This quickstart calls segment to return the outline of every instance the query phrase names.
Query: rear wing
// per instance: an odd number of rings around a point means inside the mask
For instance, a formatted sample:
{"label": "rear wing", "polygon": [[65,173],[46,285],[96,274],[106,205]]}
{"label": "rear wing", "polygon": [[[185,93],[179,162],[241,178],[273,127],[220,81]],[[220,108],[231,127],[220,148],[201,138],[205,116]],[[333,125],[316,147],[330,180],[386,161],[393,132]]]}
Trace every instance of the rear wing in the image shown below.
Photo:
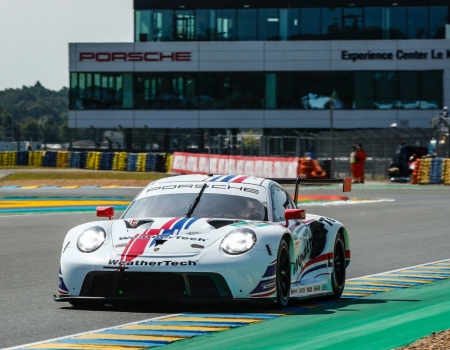
{"label": "rear wing", "polygon": [[296,186],[295,189],[294,202],[297,203],[298,197],[298,192],[299,186],[303,184],[312,185],[340,184],[341,182],[343,185],[343,192],[351,192],[352,178],[348,177],[341,179],[306,179],[304,175],[301,175],[296,178],[276,178],[268,179],[276,182],[280,184],[292,184]]}

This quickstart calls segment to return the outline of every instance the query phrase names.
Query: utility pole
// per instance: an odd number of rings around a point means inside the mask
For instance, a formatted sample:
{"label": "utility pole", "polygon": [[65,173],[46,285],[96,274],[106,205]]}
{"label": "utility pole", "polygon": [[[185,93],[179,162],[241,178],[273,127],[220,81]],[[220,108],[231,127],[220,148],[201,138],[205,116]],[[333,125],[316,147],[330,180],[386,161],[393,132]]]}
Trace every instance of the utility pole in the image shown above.
{"label": "utility pole", "polygon": [[335,98],[336,94],[335,90],[334,89],[333,92],[329,100],[330,116],[330,154],[331,158],[330,171],[330,178],[335,178],[335,167],[334,148],[334,117],[333,112],[334,104],[333,99]]}

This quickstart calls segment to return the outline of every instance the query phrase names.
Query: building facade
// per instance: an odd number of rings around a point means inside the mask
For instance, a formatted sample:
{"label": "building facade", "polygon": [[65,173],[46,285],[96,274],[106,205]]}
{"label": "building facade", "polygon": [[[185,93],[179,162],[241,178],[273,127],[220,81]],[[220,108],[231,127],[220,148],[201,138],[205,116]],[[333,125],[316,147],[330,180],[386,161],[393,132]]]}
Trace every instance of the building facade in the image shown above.
{"label": "building facade", "polygon": [[450,49],[449,2],[440,0],[412,1],[395,3],[383,1],[376,3],[365,1],[342,2],[318,1],[312,5],[303,1],[259,1],[235,0],[213,4],[204,0],[135,0],[134,43],[70,43],[70,99],[69,126],[75,128],[149,128],[214,129],[218,128],[253,129],[283,128],[290,129],[328,129],[332,115],[334,128],[385,128],[394,123],[401,127],[430,127],[430,118],[450,103]]}

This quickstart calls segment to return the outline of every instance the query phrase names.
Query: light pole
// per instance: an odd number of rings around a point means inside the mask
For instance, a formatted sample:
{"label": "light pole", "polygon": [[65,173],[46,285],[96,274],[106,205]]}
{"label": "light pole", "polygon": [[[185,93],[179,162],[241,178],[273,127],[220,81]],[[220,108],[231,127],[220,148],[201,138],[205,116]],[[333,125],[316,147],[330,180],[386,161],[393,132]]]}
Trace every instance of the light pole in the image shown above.
{"label": "light pole", "polygon": [[330,154],[331,158],[330,169],[330,178],[334,178],[335,177],[334,170],[335,172],[334,145],[334,117],[333,112],[334,104],[333,100],[336,94],[335,90],[333,90],[333,92],[329,100],[330,116]]}

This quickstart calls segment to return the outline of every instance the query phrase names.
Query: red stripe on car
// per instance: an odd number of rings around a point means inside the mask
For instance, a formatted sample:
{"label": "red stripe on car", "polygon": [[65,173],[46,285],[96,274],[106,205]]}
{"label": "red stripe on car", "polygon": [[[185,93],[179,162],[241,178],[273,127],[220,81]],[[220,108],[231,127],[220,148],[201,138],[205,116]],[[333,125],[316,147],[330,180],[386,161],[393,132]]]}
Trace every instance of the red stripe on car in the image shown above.
{"label": "red stripe on car", "polygon": [[[145,231],[141,234],[131,239],[127,246],[124,250],[121,257],[121,261],[126,261],[126,262],[130,261],[143,254],[147,245],[151,238],[150,236],[154,236],[160,234],[161,230],[168,229],[181,218],[174,218],[164,224],[161,228],[157,229],[153,228]],[[148,236],[148,238],[139,238],[143,236]]]}

